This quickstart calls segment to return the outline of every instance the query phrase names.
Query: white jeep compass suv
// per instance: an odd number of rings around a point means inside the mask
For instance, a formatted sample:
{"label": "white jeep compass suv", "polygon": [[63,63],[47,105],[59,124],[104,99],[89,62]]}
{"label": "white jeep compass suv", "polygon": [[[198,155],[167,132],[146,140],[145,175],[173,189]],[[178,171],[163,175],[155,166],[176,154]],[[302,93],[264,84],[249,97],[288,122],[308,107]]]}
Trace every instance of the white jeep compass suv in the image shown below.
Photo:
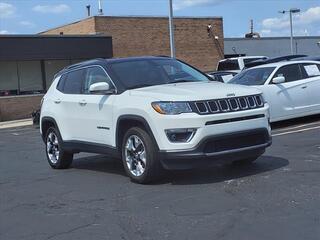
{"label": "white jeep compass suv", "polygon": [[43,100],[41,111],[40,130],[46,146],[46,153],[50,166],[58,169],[70,167],[73,159],[73,154],[81,152],[101,153],[122,159],[125,170],[134,182],[145,183],[158,177],[162,169],[187,169],[212,165],[223,162],[237,162],[250,163],[259,157],[271,143],[269,121],[268,104],[264,102],[260,90],[250,87],[224,84],[210,81],[208,76],[198,70],[183,62],[168,57],[141,57],[137,58],[109,59],[97,59],[70,66],[58,73]]}

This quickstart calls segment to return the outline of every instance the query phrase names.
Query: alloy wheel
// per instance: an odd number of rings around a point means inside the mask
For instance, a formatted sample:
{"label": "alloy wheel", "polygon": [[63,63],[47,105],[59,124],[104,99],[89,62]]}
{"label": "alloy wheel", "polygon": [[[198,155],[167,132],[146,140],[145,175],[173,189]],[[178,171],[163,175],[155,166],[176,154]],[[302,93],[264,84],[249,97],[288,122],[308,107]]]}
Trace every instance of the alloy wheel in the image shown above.
{"label": "alloy wheel", "polygon": [[131,174],[137,177],[140,177],[145,172],[146,166],[146,151],[145,146],[143,142],[139,137],[135,135],[132,135],[128,137],[128,138],[125,145],[125,157],[127,166]]}
{"label": "alloy wheel", "polygon": [[56,164],[58,162],[60,153],[59,146],[58,138],[56,134],[54,132],[50,132],[47,138],[46,144],[47,148],[47,154],[49,159],[52,164]]}

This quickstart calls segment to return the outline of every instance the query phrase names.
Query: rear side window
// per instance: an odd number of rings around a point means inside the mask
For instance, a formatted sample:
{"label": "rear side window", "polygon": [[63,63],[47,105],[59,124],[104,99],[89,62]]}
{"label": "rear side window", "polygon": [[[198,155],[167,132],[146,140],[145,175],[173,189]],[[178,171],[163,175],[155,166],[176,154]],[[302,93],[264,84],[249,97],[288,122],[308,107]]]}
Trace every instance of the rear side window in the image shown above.
{"label": "rear side window", "polygon": [[70,72],[67,75],[66,73],[66,78],[64,81],[63,91],[61,92],[68,94],[81,94],[82,85],[84,76],[84,70],[80,69],[82,70],[77,70]]}
{"label": "rear side window", "polygon": [[236,70],[240,70],[240,66],[239,65],[238,60],[224,60],[226,61],[222,61],[218,63],[218,67],[217,70],[219,71]]}
{"label": "rear side window", "polygon": [[291,65],[287,65],[280,68],[279,69],[274,76],[274,78],[277,77],[285,77],[285,81],[288,82],[296,81],[299,80],[303,79],[300,69],[299,64],[293,64]]}
{"label": "rear side window", "polygon": [[320,76],[320,64],[310,63],[303,63],[305,64],[301,64],[301,68],[303,76],[303,78],[309,78],[313,77]]}
{"label": "rear side window", "polygon": [[65,83],[66,75],[62,75],[60,78],[60,79],[57,86],[57,90],[60,90],[58,91],[63,92],[63,88]]}

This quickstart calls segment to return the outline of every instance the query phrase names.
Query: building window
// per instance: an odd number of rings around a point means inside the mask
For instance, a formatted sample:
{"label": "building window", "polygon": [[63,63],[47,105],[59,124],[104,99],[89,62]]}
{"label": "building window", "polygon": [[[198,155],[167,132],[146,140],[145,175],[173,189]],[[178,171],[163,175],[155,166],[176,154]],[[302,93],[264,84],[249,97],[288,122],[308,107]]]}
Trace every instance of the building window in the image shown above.
{"label": "building window", "polygon": [[49,61],[44,61],[45,69],[46,87],[47,88],[46,90],[49,88],[53,80],[55,74],[61,70],[65,67],[69,65],[70,65],[70,60],[47,60]]}
{"label": "building window", "polygon": [[43,83],[42,78],[41,65],[40,61],[18,61],[18,68],[19,86],[19,90],[20,94],[34,94],[43,92]]}
{"label": "building window", "polygon": [[14,95],[18,94],[19,85],[18,78],[17,63],[15,62],[10,62],[0,61],[0,96]]}
{"label": "building window", "polygon": [[27,94],[37,94],[46,92],[50,86],[52,82],[54,75],[65,67],[78,62],[85,61],[78,59],[71,59],[66,60],[60,60],[26,61],[0,61],[0,96],[20,95]]}

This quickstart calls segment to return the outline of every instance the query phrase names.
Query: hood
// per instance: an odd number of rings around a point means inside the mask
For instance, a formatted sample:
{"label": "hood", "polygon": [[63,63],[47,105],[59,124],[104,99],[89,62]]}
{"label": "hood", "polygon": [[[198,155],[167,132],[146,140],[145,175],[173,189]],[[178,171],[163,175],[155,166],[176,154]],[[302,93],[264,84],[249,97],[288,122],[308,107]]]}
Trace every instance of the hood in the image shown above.
{"label": "hood", "polygon": [[169,84],[153,86],[130,90],[130,94],[135,96],[150,97],[158,100],[165,101],[191,101],[204,100],[225,98],[230,97],[234,97],[245,96],[250,95],[261,94],[261,91],[253,87],[243,86],[241,85],[227,84],[211,81],[213,82],[195,82],[185,83]]}

